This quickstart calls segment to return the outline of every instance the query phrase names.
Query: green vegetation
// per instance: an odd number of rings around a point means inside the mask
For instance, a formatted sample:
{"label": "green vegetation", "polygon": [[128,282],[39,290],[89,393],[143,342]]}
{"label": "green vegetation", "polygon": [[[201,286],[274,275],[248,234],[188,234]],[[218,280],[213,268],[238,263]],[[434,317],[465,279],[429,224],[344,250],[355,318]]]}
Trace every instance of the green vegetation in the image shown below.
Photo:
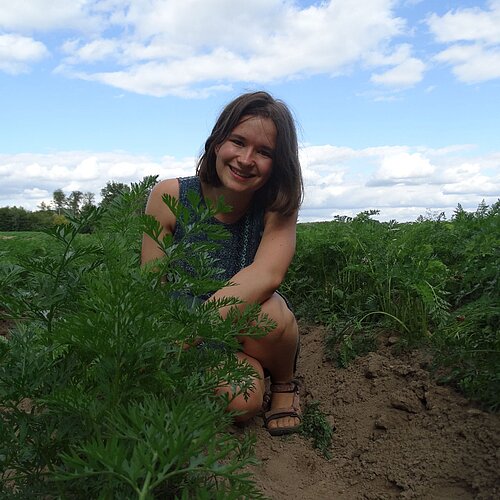
{"label": "green vegetation", "polygon": [[311,439],[314,447],[320,451],[323,456],[327,459],[331,459],[331,452],[330,450],[333,438],[334,428],[327,420],[325,415],[321,410],[319,401],[311,401],[305,407],[301,427],[301,434]]}
{"label": "green vegetation", "polygon": [[466,212],[459,205],[451,220],[422,218],[414,223],[399,224],[395,222],[381,223],[371,218],[377,212],[364,212],[352,219],[343,217],[330,222],[299,225],[296,257],[282,289],[296,307],[298,315],[308,320],[326,324],[331,332],[326,343],[327,355],[341,366],[345,366],[356,356],[374,348],[376,337],[380,330],[394,332],[399,338],[399,348],[427,345],[435,350],[438,364],[449,368],[447,380],[457,384],[468,397],[479,400],[489,409],[500,410],[500,279],[500,201],[489,207],[482,203],[475,212]]}
{"label": "green vegetation", "polygon": [[54,247],[53,239],[48,234],[40,232],[18,231],[20,232],[0,232],[0,262],[5,263],[8,261],[15,263],[18,259],[38,256],[46,254],[49,247]]}
{"label": "green vegetation", "polygon": [[[217,286],[207,254],[210,245],[188,237],[209,229],[203,222],[224,206],[206,207],[191,199],[202,215],[199,225],[186,225],[186,241],[175,245],[169,236],[160,242],[158,222],[141,215],[152,178],[121,192],[102,207],[90,207],[76,215],[66,212],[63,224],[49,227],[45,233],[0,233],[0,317],[16,323],[7,340],[0,336],[0,433],[0,495],[15,498],[261,498],[249,474],[242,468],[253,461],[251,436],[242,439],[226,432],[231,418],[224,410],[227,402],[214,396],[214,388],[226,381],[247,391],[249,369],[237,364],[231,353],[238,348],[235,335],[252,324],[249,335],[259,335],[271,326],[266,321],[255,322],[256,308],[223,321],[217,313],[218,304],[192,305],[182,297],[187,289],[197,296]],[[500,309],[499,298],[500,202],[490,207],[483,204],[473,213],[458,208],[449,222],[440,217],[406,224],[376,222],[371,211],[329,222],[299,225],[297,254],[282,289],[303,319],[326,324],[330,332],[325,345],[328,357],[344,367],[356,356],[374,349],[380,332],[399,338],[398,349],[424,345],[434,350],[436,362],[446,369],[446,379],[489,409],[500,410]],[[316,401],[305,406],[302,431],[327,458],[333,431]],[[142,269],[139,265],[140,239],[145,230],[165,252],[165,258]],[[228,350],[182,349],[197,338],[224,344]],[[183,209],[167,197],[164,201],[176,212],[179,221],[188,221]],[[196,271],[196,279],[185,274],[185,261]],[[215,239],[225,238],[222,231],[210,235]],[[169,283],[162,283],[162,276],[168,273]]]}
{"label": "green vegetation", "polygon": [[[93,208],[77,218],[67,215],[68,223],[47,230],[52,242],[35,252],[19,252],[19,258],[2,258],[0,266],[0,290],[1,316],[16,321],[7,341],[0,336],[0,496],[11,498],[261,498],[251,478],[242,468],[252,462],[252,436],[241,439],[226,432],[232,417],[225,412],[227,401],[215,396],[215,388],[225,381],[247,392],[250,367],[238,365],[232,353],[237,349],[236,335],[245,327],[251,335],[265,332],[270,323],[256,320],[256,309],[222,320],[217,311],[221,304],[191,305],[180,294],[187,289],[199,294],[216,285],[206,256],[207,243],[192,241],[176,244],[169,237],[158,241],[159,224],[149,217],[139,216],[149,184],[144,182],[113,200],[107,207]],[[145,229],[165,252],[165,258],[146,268],[139,267],[140,240]],[[209,230],[202,222],[225,207],[200,207],[201,223],[186,225],[186,236]],[[224,344],[228,350],[183,349],[183,344],[198,338]],[[186,260],[197,272],[197,279],[189,277],[178,264]],[[181,221],[185,220],[183,209],[166,199]],[[91,236],[81,234],[89,225],[96,228]],[[162,276],[169,270],[169,283],[162,283]],[[225,236],[219,232],[211,236],[218,238]]]}

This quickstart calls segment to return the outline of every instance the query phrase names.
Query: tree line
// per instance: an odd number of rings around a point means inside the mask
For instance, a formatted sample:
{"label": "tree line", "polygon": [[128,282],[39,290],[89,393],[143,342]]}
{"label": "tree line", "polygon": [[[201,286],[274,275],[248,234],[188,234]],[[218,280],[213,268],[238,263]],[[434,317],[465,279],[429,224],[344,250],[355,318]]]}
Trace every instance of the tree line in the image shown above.
{"label": "tree line", "polygon": [[65,214],[70,214],[74,215],[83,214],[92,207],[108,205],[119,194],[130,191],[131,186],[120,182],[108,181],[105,186],[100,190],[101,200],[97,205],[95,202],[95,194],[91,192],[84,192],[77,190],[71,191],[68,195],[61,189],[56,189],[53,193],[51,202],[47,203],[43,202],[38,206],[38,210],[31,211],[20,207],[0,207],[0,231],[36,231],[45,229],[48,227],[66,222]]}

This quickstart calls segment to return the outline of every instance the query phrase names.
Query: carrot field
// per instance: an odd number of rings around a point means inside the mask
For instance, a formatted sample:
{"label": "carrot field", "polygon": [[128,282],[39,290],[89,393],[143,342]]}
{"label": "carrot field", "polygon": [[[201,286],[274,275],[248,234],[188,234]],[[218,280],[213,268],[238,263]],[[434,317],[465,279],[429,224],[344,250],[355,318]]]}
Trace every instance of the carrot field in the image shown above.
{"label": "carrot field", "polygon": [[[250,336],[264,333],[273,325],[257,317],[257,307],[222,321],[216,309],[228,301],[191,307],[177,297],[186,290],[198,295],[221,285],[214,279],[206,243],[158,240],[158,223],[141,215],[144,197],[150,187],[143,182],[105,208],[90,210],[82,217],[68,215],[67,222],[41,233],[0,233],[0,311],[3,328],[0,343],[0,454],[1,494],[10,498],[262,498],[248,468],[255,464],[253,435],[240,436],[226,432],[231,420],[224,410],[225,402],[214,397],[214,389],[224,381],[248,390],[248,370],[225,351],[182,350],[182,345],[197,338],[224,343],[230,352],[239,348],[235,336],[244,328]],[[290,300],[301,322],[325,328],[324,357],[341,369],[376,348],[379,335],[393,335],[398,353],[422,346],[433,353],[432,371],[486,410],[494,412],[500,408],[500,308],[499,299],[500,203],[468,212],[458,207],[451,218],[422,218],[414,223],[378,222],[373,212],[364,212],[353,218],[338,218],[329,222],[299,224],[296,256],[281,290]],[[155,268],[139,268],[140,240],[144,230],[164,249],[165,257]],[[208,230],[204,223],[218,209],[199,206],[201,224],[185,226],[187,235]],[[197,278],[189,278],[178,263],[186,261],[197,271]],[[317,407],[311,418],[327,426]],[[175,207],[179,219],[183,220],[182,208]]]}

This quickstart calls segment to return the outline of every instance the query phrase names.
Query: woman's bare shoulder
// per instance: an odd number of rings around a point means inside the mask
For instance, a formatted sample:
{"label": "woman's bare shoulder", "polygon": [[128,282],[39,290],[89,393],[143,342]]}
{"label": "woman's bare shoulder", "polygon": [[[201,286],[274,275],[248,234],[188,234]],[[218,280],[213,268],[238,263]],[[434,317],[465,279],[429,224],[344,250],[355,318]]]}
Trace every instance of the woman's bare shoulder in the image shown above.
{"label": "woman's bare shoulder", "polygon": [[179,193],[179,182],[177,178],[173,178],[171,179],[166,179],[161,181],[156,184],[152,190],[151,195],[153,195],[161,198],[165,193],[178,199]]}
{"label": "woman's bare shoulder", "polygon": [[169,195],[176,199],[179,197],[179,184],[178,179],[170,179],[162,180],[154,186],[150,194],[146,208],[146,213],[154,216],[157,218],[164,228],[171,232],[175,224],[175,217],[163,200],[163,195]]}

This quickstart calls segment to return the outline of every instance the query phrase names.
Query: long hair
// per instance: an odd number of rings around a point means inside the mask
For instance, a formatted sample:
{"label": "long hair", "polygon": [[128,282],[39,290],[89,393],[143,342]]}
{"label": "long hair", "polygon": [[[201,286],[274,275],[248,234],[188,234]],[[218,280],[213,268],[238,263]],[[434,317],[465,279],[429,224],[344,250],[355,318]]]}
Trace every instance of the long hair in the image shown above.
{"label": "long hair", "polygon": [[284,215],[290,215],[298,210],[303,198],[303,183],[298,153],[298,145],[296,129],[293,117],[286,104],[263,91],[242,94],[227,105],[222,111],[205,143],[204,151],[197,163],[196,173],[203,182],[215,187],[220,186],[221,182],[216,171],[216,150],[227,138],[244,117],[255,116],[271,119],[277,129],[276,146],[274,152],[271,176],[264,186],[257,191],[254,196],[254,201],[267,210],[275,211]]}

